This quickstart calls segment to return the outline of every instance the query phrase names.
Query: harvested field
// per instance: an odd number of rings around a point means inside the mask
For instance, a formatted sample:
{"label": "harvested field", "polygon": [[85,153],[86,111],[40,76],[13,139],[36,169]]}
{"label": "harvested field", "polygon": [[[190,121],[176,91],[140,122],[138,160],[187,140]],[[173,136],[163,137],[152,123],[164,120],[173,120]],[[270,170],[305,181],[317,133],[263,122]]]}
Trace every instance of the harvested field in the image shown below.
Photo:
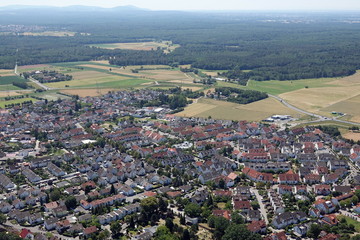
{"label": "harvested field", "polygon": [[0,92],[0,98],[2,98],[10,96],[16,96],[23,95],[19,93],[14,91],[10,91],[8,92]]}
{"label": "harvested field", "polygon": [[90,96],[90,97],[99,96],[107,93],[110,91],[115,90],[110,88],[108,89],[72,89],[62,90],[59,92],[71,95],[77,95],[81,97],[85,97]]}
{"label": "harvested field", "polygon": [[168,53],[174,50],[179,47],[181,46],[177,44],[172,44],[172,42],[171,41],[153,42],[155,41],[151,42],[141,42],[121,43],[97,44],[91,46],[93,46],[101,48],[110,49],[118,49],[133,50],[137,50],[148,51],[155,50],[160,47],[161,48],[163,48],[165,53]]}
{"label": "harvested field", "polygon": [[287,108],[279,102],[271,98],[256,102],[245,105],[233,103],[228,102],[202,98],[196,103],[190,105],[186,107],[184,111],[175,115],[189,117],[195,116],[196,117],[207,117],[211,116],[212,118],[219,119],[240,120],[259,121],[264,119],[272,115],[276,114],[287,115],[291,115],[294,117],[302,117],[298,113]]}
{"label": "harvested field", "polygon": [[349,132],[342,134],[342,138],[343,136],[344,138],[356,141],[360,141],[360,132]]}

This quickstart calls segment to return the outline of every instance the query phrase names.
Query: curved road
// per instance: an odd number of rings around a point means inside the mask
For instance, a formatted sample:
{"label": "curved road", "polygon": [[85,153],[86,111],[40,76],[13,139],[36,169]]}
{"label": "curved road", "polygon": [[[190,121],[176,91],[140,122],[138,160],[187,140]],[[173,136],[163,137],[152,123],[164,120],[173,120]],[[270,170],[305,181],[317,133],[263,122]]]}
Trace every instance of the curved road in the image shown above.
{"label": "curved road", "polygon": [[283,99],[279,97],[274,95],[268,94],[268,96],[273,98],[279,101],[287,107],[295,111],[318,118],[318,120],[305,122],[306,123],[313,123],[327,121],[331,121],[348,124],[360,126],[360,123],[351,122],[349,121],[341,120],[334,118],[329,118],[316,114],[312,113],[296,107],[290,104]]}

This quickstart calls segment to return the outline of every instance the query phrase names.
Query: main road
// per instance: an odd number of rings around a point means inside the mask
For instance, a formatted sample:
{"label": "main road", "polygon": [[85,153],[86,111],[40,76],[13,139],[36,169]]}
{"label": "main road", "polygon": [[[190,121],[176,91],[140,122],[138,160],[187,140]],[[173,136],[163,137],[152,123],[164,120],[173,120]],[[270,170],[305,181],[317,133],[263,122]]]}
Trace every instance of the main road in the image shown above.
{"label": "main road", "polygon": [[350,122],[351,121],[340,120],[336,118],[330,118],[326,117],[313,113],[309,112],[294,106],[285,101],[283,98],[274,95],[268,94],[268,96],[273,98],[279,101],[284,105],[289,108],[293,110],[304,114],[307,115],[318,118],[318,120],[312,121],[308,121],[303,123],[314,123],[326,121],[331,121],[348,124],[360,126],[360,123]]}

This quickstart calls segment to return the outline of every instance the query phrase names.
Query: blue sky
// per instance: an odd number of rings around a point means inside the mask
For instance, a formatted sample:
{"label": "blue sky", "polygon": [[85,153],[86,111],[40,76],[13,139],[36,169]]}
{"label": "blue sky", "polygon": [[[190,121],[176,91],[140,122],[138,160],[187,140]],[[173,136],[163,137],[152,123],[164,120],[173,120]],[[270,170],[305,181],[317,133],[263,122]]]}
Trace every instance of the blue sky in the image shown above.
{"label": "blue sky", "polygon": [[138,7],[156,10],[324,10],[360,10],[360,0],[0,0],[0,6],[15,5],[35,5],[58,6],[81,5],[111,7],[126,5],[133,5]]}

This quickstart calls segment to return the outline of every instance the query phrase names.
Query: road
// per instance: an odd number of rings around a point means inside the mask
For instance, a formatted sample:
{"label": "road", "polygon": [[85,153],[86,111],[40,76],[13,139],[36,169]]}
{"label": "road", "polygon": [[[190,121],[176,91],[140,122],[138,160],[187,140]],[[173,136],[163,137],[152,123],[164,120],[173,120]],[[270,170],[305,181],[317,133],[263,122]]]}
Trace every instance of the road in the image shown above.
{"label": "road", "polygon": [[348,124],[360,126],[360,123],[350,122],[351,121],[340,120],[336,118],[330,118],[326,117],[316,114],[309,112],[294,106],[290,104],[283,99],[278,96],[268,94],[268,96],[273,98],[279,101],[284,105],[289,108],[300,113],[318,118],[319,119],[314,121],[302,122],[305,123],[314,123],[326,121],[331,121]]}
{"label": "road", "polygon": [[73,238],[66,237],[57,233],[56,231],[48,231],[40,229],[40,226],[43,226],[41,225],[36,226],[32,227],[24,227],[16,224],[16,225],[11,223],[10,221],[7,221],[5,225],[3,226],[8,226],[12,228],[17,230],[17,231],[21,232],[23,228],[29,229],[31,232],[36,233],[41,233],[46,235],[46,234],[50,233],[54,236],[59,238],[60,239],[64,240],[79,239],[79,237]]}
{"label": "road", "polygon": [[262,198],[259,193],[257,189],[252,187],[251,190],[255,195],[260,206],[260,211],[267,225],[269,224],[269,222],[267,216],[267,212],[264,205],[262,201]]}

